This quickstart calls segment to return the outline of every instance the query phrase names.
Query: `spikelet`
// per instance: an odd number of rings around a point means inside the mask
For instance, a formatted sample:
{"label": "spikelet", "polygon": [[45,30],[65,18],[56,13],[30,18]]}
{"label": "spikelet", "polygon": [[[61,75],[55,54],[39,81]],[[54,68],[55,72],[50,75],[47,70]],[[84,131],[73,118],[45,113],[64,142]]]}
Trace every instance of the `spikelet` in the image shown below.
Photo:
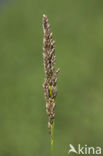
{"label": "spikelet", "polygon": [[53,39],[53,35],[51,31],[50,30],[50,25],[48,21],[48,19],[46,15],[43,15],[43,31],[44,35],[43,42],[43,57],[44,65],[45,77],[43,85],[44,92],[44,96],[46,101],[46,110],[49,117],[48,127],[50,136],[51,136],[51,125],[53,124],[53,120],[55,116],[55,111],[54,113],[55,105],[55,100],[57,93],[57,88],[56,86],[57,82],[58,74],[60,71],[59,67],[55,73],[54,69],[55,63],[56,62],[55,45],[55,41]]}

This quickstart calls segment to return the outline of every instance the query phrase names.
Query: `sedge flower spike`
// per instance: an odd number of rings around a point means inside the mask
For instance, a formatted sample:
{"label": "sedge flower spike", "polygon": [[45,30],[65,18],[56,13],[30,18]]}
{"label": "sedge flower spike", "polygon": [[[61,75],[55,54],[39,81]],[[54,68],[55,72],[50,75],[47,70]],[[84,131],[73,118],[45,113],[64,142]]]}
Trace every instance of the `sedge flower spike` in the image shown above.
{"label": "sedge flower spike", "polygon": [[44,92],[44,96],[46,101],[46,110],[49,117],[48,126],[50,136],[52,137],[52,134],[51,129],[54,121],[55,113],[54,111],[55,107],[55,100],[57,93],[57,85],[56,87],[57,83],[58,74],[60,71],[60,69],[58,68],[55,73],[54,65],[55,66],[56,59],[55,46],[55,41],[53,39],[53,35],[50,29],[50,25],[48,21],[48,19],[46,15],[43,15],[43,31],[44,35],[43,40],[43,57],[44,65],[45,77],[43,85]]}

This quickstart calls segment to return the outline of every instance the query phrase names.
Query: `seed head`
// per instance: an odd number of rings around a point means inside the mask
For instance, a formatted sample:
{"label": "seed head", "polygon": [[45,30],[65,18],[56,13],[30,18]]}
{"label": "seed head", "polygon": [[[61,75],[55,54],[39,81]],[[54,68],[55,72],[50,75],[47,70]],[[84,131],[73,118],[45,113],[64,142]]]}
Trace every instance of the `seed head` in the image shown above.
{"label": "seed head", "polygon": [[53,122],[55,115],[54,108],[55,110],[55,99],[57,95],[57,88],[56,86],[57,82],[58,74],[60,71],[59,67],[55,73],[55,68],[54,68],[56,60],[55,45],[55,41],[53,39],[53,34],[50,29],[50,23],[49,25],[48,19],[46,15],[43,15],[43,35],[44,33],[43,42],[43,57],[44,65],[45,77],[43,85],[44,92],[44,96],[46,101],[46,110],[49,117],[48,127],[50,135],[51,135],[51,126],[53,123]]}

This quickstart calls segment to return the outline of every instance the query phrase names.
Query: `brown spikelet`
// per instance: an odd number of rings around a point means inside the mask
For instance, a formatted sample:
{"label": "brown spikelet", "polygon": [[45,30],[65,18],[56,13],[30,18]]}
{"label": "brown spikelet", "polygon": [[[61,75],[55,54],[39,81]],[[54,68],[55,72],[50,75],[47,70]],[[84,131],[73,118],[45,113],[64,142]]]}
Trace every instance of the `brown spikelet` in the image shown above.
{"label": "brown spikelet", "polygon": [[53,121],[55,114],[54,110],[55,106],[55,100],[57,93],[57,88],[56,86],[57,82],[58,74],[60,71],[60,69],[57,69],[56,73],[54,70],[54,68],[56,59],[55,48],[55,41],[53,39],[53,35],[51,31],[50,30],[50,25],[48,21],[48,19],[46,15],[43,15],[43,31],[44,35],[43,42],[43,59],[44,63],[45,79],[43,85],[45,99],[46,101],[46,110],[48,114],[49,118],[48,127],[50,135],[51,137],[51,126],[53,123]]}

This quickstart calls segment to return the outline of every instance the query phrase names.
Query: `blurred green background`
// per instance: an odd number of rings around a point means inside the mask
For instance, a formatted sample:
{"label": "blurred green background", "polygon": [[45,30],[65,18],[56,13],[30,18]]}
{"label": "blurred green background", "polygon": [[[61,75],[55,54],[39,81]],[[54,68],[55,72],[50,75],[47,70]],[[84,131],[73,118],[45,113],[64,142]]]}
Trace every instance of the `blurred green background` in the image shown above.
{"label": "blurred green background", "polygon": [[56,52],[57,58],[56,67],[61,67],[61,72],[58,81],[58,95],[56,101],[55,132],[55,156],[68,156],[69,144],[73,144],[76,148],[78,144],[92,146],[103,146],[103,0],[98,0],[85,1],[79,0],[62,0],[64,1],[56,0],[16,0],[14,1],[10,1],[4,4],[0,4],[0,156],[50,156],[50,147],[48,130],[47,126],[48,118],[45,109],[45,103],[42,86],[44,78],[44,73],[42,55],[42,40],[43,36],[42,29],[42,15],[47,13],[56,42]]}

